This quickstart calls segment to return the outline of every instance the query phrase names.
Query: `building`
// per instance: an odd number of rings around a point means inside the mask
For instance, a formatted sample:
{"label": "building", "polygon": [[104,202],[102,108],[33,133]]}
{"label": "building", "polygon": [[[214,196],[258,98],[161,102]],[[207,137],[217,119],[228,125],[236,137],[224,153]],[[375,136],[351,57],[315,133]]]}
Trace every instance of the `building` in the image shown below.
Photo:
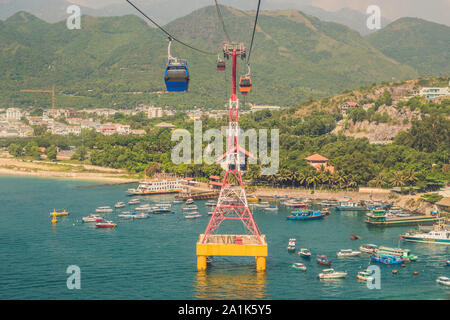
{"label": "building", "polygon": [[145,135],[146,133],[146,131],[142,129],[133,129],[132,131],[131,129],[131,134],[136,135]]}
{"label": "building", "polygon": [[8,108],[6,111],[6,119],[9,120],[20,120],[22,116],[21,110],[17,108]]}
{"label": "building", "polygon": [[167,128],[172,129],[176,128],[176,126],[170,123],[167,123],[164,122],[160,123],[156,125],[155,126],[155,127],[162,128]]}
{"label": "building", "polygon": [[117,133],[122,134],[129,134],[131,133],[131,129],[130,125],[124,125],[118,124],[120,125],[116,125],[116,129]]}
{"label": "building", "polygon": [[419,95],[422,96],[427,97],[425,98],[431,100],[438,97],[445,96],[450,96],[450,92],[448,87],[424,87],[419,91]]}
{"label": "building", "polygon": [[270,110],[268,111],[275,110],[280,110],[281,108],[280,106],[276,106],[264,105],[258,106],[255,105],[251,106],[251,112],[255,112],[263,110]]}
{"label": "building", "polygon": [[148,114],[148,118],[159,118],[163,116],[163,111],[161,107],[155,107],[151,106],[153,107],[149,107],[147,112]]}
{"label": "building", "polygon": [[355,108],[359,107],[359,104],[355,102],[349,101],[348,101],[341,105],[341,113],[345,115],[348,114],[349,110]]}
{"label": "building", "polygon": [[314,154],[310,156],[305,158],[306,161],[318,171],[320,171],[323,166],[324,170],[328,171],[332,173],[334,172],[334,167],[328,164],[328,159],[318,154]]}

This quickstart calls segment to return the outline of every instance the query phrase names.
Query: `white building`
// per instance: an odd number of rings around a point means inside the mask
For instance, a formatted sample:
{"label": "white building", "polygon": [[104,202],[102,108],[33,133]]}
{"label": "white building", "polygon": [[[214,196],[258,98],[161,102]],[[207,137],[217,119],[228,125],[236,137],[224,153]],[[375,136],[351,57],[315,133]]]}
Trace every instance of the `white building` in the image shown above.
{"label": "white building", "polygon": [[6,119],[9,120],[20,120],[22,115],[21,110],[17,108],[8,108],[6,111]]}
{"label": "white building", "polygon": [[251,107],[251,111],[254,112],[264,110],[280,110],[281,107],[279,106],[274,106],[264,105],[258,106],[254,105],[252,106]]}
{"label": "white building", "polygon": [[159,118],[163,116],[163,111],[161,107],[149,107],[148,110],[148,118]]}
{"label": "white building", "polygon": [[432,99],[443,96],[450,96],[450,92],[448,87],[425,87],[421,89],[419,93],[420,96],[425,96],[427,100],[428,99]]}

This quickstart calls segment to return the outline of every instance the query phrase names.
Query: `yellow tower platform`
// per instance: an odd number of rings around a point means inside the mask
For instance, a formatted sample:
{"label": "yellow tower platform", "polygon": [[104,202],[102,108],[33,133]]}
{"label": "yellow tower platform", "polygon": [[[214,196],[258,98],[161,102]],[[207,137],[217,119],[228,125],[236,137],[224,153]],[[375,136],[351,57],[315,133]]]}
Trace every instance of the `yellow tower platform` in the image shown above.
{"label": "yellow tower platform", "polygon": [[197,267],[198,271],[206,270],[207,264],[206,260],[208,256],[251,256],[255,257],[255,262],[257,271],[264,271],[266,268],[267,246],[265,235],[261,235],[262,244],[259,243],[256,236],[252,235],[240,235],[218,234],[210,235],[205,243],[202,244],[203,234],[200,234],[199,239],[196,245],[197,263]]}

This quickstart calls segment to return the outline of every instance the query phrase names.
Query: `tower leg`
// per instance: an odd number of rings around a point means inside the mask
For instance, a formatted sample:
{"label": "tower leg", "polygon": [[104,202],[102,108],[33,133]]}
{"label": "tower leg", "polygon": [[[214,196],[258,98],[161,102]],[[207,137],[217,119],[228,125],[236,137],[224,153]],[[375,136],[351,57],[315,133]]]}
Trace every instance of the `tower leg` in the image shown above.
{"label": "tower leg", "polygon": [[259,271],[265,271],[266,267],[266,257],[262,256],[257,256],[256,258],[255,256],[256,270]]}
{"label": "tower leg", "polygon": [[197,258],[197,269],[198,271],[202,271],[206,270],[207,264],[206,260],[206,256],[198,255]]}

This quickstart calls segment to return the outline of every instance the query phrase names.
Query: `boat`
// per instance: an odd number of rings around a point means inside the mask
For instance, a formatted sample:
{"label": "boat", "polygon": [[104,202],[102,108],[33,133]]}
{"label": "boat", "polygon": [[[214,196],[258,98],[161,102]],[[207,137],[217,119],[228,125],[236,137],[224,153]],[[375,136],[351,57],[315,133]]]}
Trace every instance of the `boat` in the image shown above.
{"label": "boat", "polygon": [[305,265],[301,263],[294,263],[292,266],[293,269],[304,271],[307,269]]}
{"label": "boat", "polygon": [[336,208],[337,211],[366,211],[368,210],[364,207],[359,205],[357,202],[353,201],[349,200],[345,200],[340,202],[340,203]]}
{"label": "boat", "polygon": [[416,261],[419,257],[411,253],[409,249],[396,248],[392,248],[383,246],[379,246],[375,251],[376,254],[384,254],[403,258],[409,261]]}
{"label": "boat", "polygon": [[327,209],[326,208],[319,211],[321,212],[321,213],[325,215],[329,215],[331,212]]}
{"label": "boat", "polygon": [[132,199],[127,203],[130,205],[140,204],[140,200],[136,198]]}
{"label": "boat", "polygon": [[129,212],[124,212],[118,215],[118,217],[122,219],[132,219],[134,218],[134,214],[133,214]]}
{"label": "boat", "polygon": [[409,217],[412,215],[408,213],[397,213],[396,216],[399,217]]}
{"label": "boat", "polygon": [[185,207],[182,209],[185,211],[191,211],[198,210],[198,206],[194,205],[190,205]]}
{"label": "boat", "polygon": [[53,212],[50,213],[50,216],[65,216],[69,215],[69,212],[64,209],[54,209]]}
{"label": "boat", "polygon": [[288,248],[287,246],[288,251],[294,251],[295,249],[296,244],[296,240],[295,238],[291,238],[289,239]]}
{"label": "boat", "polygon": [[204,204],[207,206],[216,206],[217,204],[217,202],[215,201],[208,201]]}
{"label": "boat", "polygon": [[140,213],[134,214],[133,218],[136,219],[144,219],[149,218],[149,214],[148,213],[144,213],[142,212]]}
{"label": "boat", "polygon": [[445,286],[450,286],[450,278],[442,276],[441,276],[437,278],[436,282],[440,284],[447,285]]}
{"label": "boat", "polygon": [[372,273],[368,270],[366,268],[366,270],[358,272],[358,273],[356,277],[358,280],[369,281],[373,281],[374,277],[372,277]]}
{"label": "boat", "polygon": [[444,260],[444,261],[448,267],[449,265],[450,267],[450,260],[446,259],[448,260]]}
{"label": "boat", "polygon": [[248,197],[247,200],[247,202],[251,203],[255,203],[260,201],[260,199],[256,197]]}
{"label": "boat", "polygon": [[392,203],[390,204],[380,203],[376,203],[370,206],[368,206],[368,209],[372,210],[377,209],[382,210],[386,210],[390,209],[393,205]]}
{"label": "boat", "polygon": [[366,214],[366,223],[372,226],[393,226],[416,225],[420,224],[423,225],[428,224],[432,224],[436,223],[439,219],[435,216],[425,215],[414,215],[406,217],[400,217],[390,214],[386,210],[380,209],[375,209]]}
{"label": "boat", "polygon": [[128,189],[127,192],[129,196],[136,195],[144,195],[161,194],[178,193],[183,191],[183,184],[182,180],[165,180],[161,181],[141,181],[136,189]]}
{"label": "boat", "polygon": [[207,256],[206,258],[206,262],[207,264],[211,264],[213,260],[211,257]]}
{"label": "boat", "polygon": [[296,200],[287,200],[289,201],[285,201],[284,204],[285,206],[292,207],[304,208],[308,206],[306,203]]}
{"label": "boat", "polygon": [[335,204],[337,203],[327,200],[325,200],[318,203],[321,206],[329,207],[337,205]]}
{"label": "boat", "polygon": [[303,211],[297,212],[293,211],[291,215],[287,217],[287,220],[315,220],[322,219],[325,215],[323,214],[319,211],[315,211],[309,210],[311,211]]}
{"label": "boat", "polygon": [[318,275],[318,278],[321,279],[337,279],[344,278],[347,276],[347,272],[343,271],[335,271],[334,269],[330,268],[328,269],[324,269],[321,274],[320,272]]}
{"label": "boat", "polygon": [[164,207],[152,207],[151,212],[151,213],[158,214],[167,213],[171,213],[173,212],[170,208]]}
{"label": "boat", "polygon": [[267,202],[260,202],[262,203],[255,204],[255,206],[261,208],[265,208],[270,207],[270,204]]}
{"label": "boat", "polygon": [[371,244],[362,244],[359,249],[359,251],[366,253],[367,253],[371,254],[375,252],[378,247],[377,245]]}
{"label": "boat", "polygon": [[318,255],[316,260],[318,264],[330,266],[328,265],[331,265],[331,261],[329,260],[328,259],[325,255]]}
{"label": "boat", "polygon": [[113,212],[113,209],[109,206],[100,206],[102,207],[98,207],[96,210],[97,213],[109,213]]}
{"label": "boat", "polygon": [[96,227],[101,228],[111,228],[116,227],[116,224],[111,221],[107,220],[105,220],[105,221],[97,223],[96,222]]}
{"label": "boat", "polygon": [[278,207],[276,205],[272,205],[263,209],[266,211],[278,211]]}
{"label": "boat", "polygon": [[342,249],[337,253],[337,257],[352,257],[360,255],[362,253],[359,251],[354,251],[351,249]]}
{"label": "boat", "polygon": [[401,264],[407,261],[406,260],[406,259],[400,257],[389,255],[379,254],[375,254],[371,256],[371,261],[386,264]]}
{"label": "boat", "polygon": [[148,211],[152,210],[152,206],[149,204],[145,204],[143,205],[142,205],[138,207],[135,208],[136,211]]}
{"label": "boat", "polygon": [[184,216],[187,220],[188,219],[198,218],[202,216],[201,214],[195,213],[189,213],[191,214],[187,214]]}
{"label": "boat", "polygon": [[193,202],[195,201],[191,198],[190,198],[186,200],[185,204],[188,205],[195,203]]}
{"label": "boat", "polygon": [[437,224],[433,225],[432,229],[421,227],[417,230],[407,232],[401,235],[399,238],[406,241],[417,242],[435,244],[443,244],[450,245],[450,228],[446,225],[442,223]]}
{"label": "boat", "polygon": [[206,214],[211,215],[215,214],[214,213],[214,211],[210,211]]}
{"label": "boat", "polygon": [[127,205],[123,202],[118,202],[113,206],[116,208],[122,208],[126,206]]}
{"label": "boat", "polygon": [[183,203],[183,200],[179,200],[175,199],[177,200],[173,200],[173,204],[179,204]]}
{"label": "boat", "polygon": [[97,215],[93,214],[90,215],[86,217],[82,217],[82,221],[86,223],[89,222],[100,222],[104,219],[103,218]]}
{"label": "boat", "polygon": [[299,256],[305,258],[309,258],[311,257],[311,253],[308,249],[304,248],[302,248],[298,253]]}

